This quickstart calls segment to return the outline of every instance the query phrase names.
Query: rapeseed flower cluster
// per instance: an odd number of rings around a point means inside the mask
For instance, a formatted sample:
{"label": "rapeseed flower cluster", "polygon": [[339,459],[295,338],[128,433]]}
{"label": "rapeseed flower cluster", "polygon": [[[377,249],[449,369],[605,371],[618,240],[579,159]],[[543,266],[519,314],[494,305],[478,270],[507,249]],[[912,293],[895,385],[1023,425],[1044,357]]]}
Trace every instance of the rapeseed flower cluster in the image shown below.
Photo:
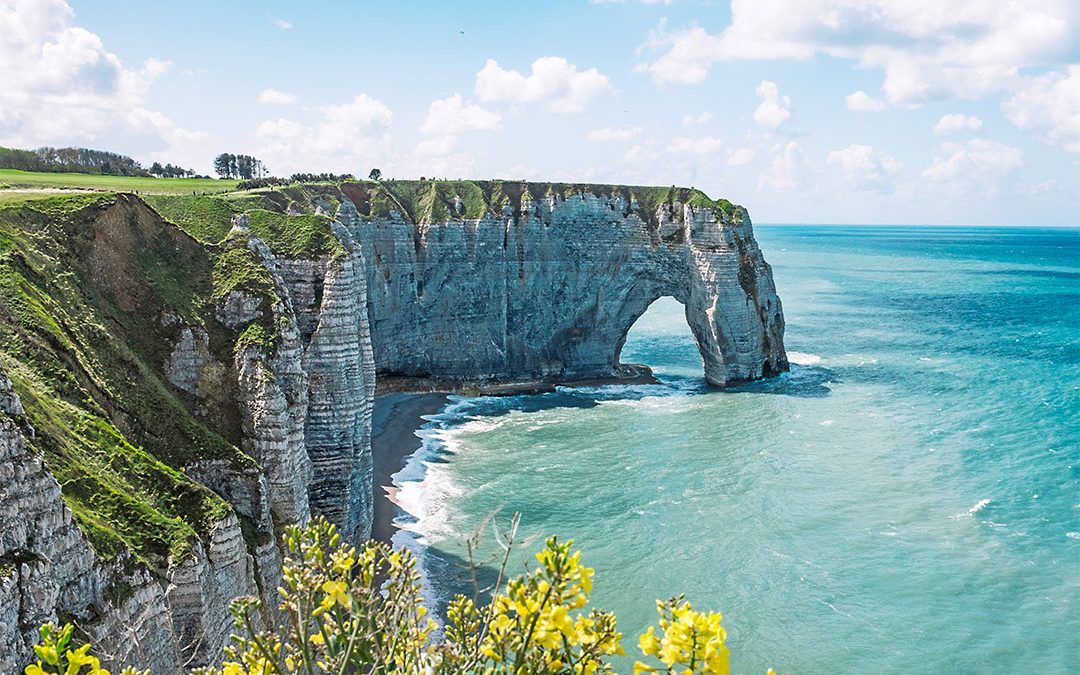
{"label": "rapeseed flower cluster", "polygon": [[705,673],[727,675],[730,671],[730,655],[725,644],[726,632],[721,624],[722,616],[719,612],[699,612],[694,610],[691,604],[680,597],[656,603],[659,616],[660,636],[656,631],[651,625],[638,641],[639,650],[647,657],[655,657],[664,665],[660,668],[640,661],[635,663],[634,673]]}
{"label": "rapeseed flower cluster", "polygon": [[[614,614],[589,607],[595,570],[584,565],[572,542],[548,538],[531,571],[501,584],[503,568],[487,603],[460,595],[449,604],[440,636],[423,603],[414,555],[371,541],[357,548],[342,541],[334,525],[318,518],[305,527],[288,527],[283,538],[284,559],[278,606],[265,608],[257,598],[241,598],[231,605],[235,632],[219,667],[195,669],[191,675],[289,675],[422,673],[426,675],[530,675],[534,674],[587,675],[612,672],[610,657],[624,653]],[[650,627],[637,643],[648,662],[637,661],[634,673],[729,674],[730,665],[725,632],[718,612],[699,612],[681,598],[657,603],[660,627]],[[25,675],[109,675],[87,644],[71,649],[73,629],[70,624],[60,629],[47,623],[35,651],[39,660],[25,668]],[[121,675],[149,675],[128,668]]]}
{"label": "rapeseed flower cluster", "polygon": [[335,526],[319,518],[305,528],[289,527],[283,539],[285,554],[278,615],[282,624],[270,630],[259,630],[274,613],[265,612],[256,598],[245,598],[232,604],[236,632],[232,645],[225,648],[226,660],[220,668],[196,671],[200,675],[267,675],[381,672],[421,672],[426,668],[428,639],[435,626],[422,602],[414,557],[406,552],[394,551],[384,544],[369,542],[358,548],[344,544]]}
{"label": "rapeseed flower cluster", "polygon": [[470,599],[460,596],[452,603],[448,612],[447,641],[441,672],[525,673],[606,673],[612,670],[603,657],[624,653],[614,614],[597,610],[585,611],[593,585],[594,570],[581,564],[579,551],[572,550],[572,541],[560,542],[551,537],[536,557],[540,567],[530,573],[509,581],[504,592],[495,594],[490,605],[482,613]]}
{"label": "rapeseed flower cluster", "polygon": [[[24,675],[110,675],[110,671],[101,667],[99,658],[89,653],[92,645],[86,644],[74,649],[71,648],[74,628],[70,623],[59,629],[53,623],[47,623],[39,629],[40,643],[33,647],[38,660],[25,668]],[[122,675],[149,675],[149,671],[137,671],[133,668],[127,668],[122,671]]]}

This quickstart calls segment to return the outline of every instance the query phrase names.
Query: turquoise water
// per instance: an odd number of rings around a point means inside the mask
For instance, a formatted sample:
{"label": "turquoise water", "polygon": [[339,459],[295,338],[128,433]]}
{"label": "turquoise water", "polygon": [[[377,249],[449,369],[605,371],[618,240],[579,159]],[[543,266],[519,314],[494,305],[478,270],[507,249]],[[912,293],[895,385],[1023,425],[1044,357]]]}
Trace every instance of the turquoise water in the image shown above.
{"label": "turquoise water", "polygon": [[424,450],[400,476],[408,529],[398,536],[423,549],[433,592],[442,596],[467,587],[456,571],[466,537],[488,513],[521,511],[525,533],[575,538],[598,577],[593,604],[617,611],[629,649],[654,617],[654,600],[682,592],[698,606],[723,610],[736,671],[839,672],[1080,672],[1080,231],[1035,229],[758,226],[756,230],[784,304],[791,372],[779,378],[722,392],[706,388],[700,360],[678,303],[662,298],[633,328],[622,359],[653,365],[661,385],[570,390],[539,396],[457,399],[428,425]]}

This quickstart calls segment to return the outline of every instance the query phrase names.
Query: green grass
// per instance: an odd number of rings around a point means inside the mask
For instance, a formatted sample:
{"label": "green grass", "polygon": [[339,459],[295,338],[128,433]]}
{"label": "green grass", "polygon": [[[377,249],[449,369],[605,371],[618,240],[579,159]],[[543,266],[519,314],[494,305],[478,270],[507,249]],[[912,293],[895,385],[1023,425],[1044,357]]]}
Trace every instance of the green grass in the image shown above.
{"label": "green grass", "polygon": [[[31,442],[61,484],[63,497],[98,553],[108,559],[127,549],[159,571],[167,557],[187,552],[195,536],[203,536],[231,509],[224,500],[184,475],[181,468],[200,460],[217,459],[245,468],[253,462],[236,447],[238,434],[223,411],[235,406],[233,392],[227,389],[205,406],[211,411],[198,419],[161,372],[179,330],[161,321],[168,312],[178,313],[190,324],[210,324],[206,299],[212,292],[213,253],[179,232],[120,204],[110,208],[127,209],[101,219],[107,199],[86,203],[84,195],[66,195],[44,210],[36,203],[0,207],[0,363],[11,378],[36,432]],[[231,345],[214,355],[224,363],[231,359]],[[107,240],[110,250],[106,254],[93,243]],[[99,274],[102,263],[110,270],[105,278]]]}
{"label": "green grass", "polygon": [[[29,172],[11,169],[0,169],[0,183],[5,183],[14,188],[63,188],[120,192],[136,192],[140,194],[171,194],[214,193],[234,190],[239,181],[214,179],[137,177],[64,173]],[[0,191],[0,200],[9,198],[11,194],[5,195]]]}
{"label": "green grass", "polygon": [[288,215],[263,209],[253,209],[249,211],[251,232],[261,239],[276,253],[299,257],[315,254],[339,254],[345,251],[331,230],[329,218],[319,215]]}
{"label": "green grass", "polygon": [[228,201],[216,196],[170,195],[147,195],[142,198],[166,220],[179,226],[198,240],[208,243],[219,243],[228,233],[231,227],[232,218],[239,211]]}
{"label": "green grass", "polygon": [[82,209],[114,197],[114,193],[106,192],[90,192],[60,193],[20,192],[6,193],[0,190],[0,209],[9,210],[24,208],[37,211],[43,214],[56,217]]}

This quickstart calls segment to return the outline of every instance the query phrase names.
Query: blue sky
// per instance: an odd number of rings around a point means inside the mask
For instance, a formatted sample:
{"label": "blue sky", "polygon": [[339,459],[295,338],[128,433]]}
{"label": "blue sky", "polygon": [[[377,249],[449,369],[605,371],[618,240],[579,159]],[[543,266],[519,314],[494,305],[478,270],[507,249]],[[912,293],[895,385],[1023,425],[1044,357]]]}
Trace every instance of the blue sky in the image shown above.
{"label": "blue sky", "polygon": [[12,83],[0,95],[0,145],[88,145],[209,171],[211,156],[222,151],[255,153],[276,173],[331,171],[363,174],[376,165],[389,177],[498,177],[546,180],[693,185],[745,205],[758,222],[1005,224],[1077,224],[1080,220],[1080,15],[1077,3],[1063,0],[878,0],[809,0],[488,2],[133,3],[104,0],[0,0],[0,79]]}

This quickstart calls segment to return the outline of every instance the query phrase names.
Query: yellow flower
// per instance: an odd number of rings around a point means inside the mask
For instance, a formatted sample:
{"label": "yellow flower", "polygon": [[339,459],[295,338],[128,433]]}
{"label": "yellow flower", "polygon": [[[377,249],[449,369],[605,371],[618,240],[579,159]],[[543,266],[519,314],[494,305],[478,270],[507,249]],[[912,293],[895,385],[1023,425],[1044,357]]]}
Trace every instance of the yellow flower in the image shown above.
{"label": "yellow flower", "polygon": [[638,644],[640,650],[646,655],[658,655],[660,648],[660,641],[655,634],[654,628],[651,625],[644,634],[640,636]]}
{"label": "yellow flower", "polygon": [[44,661],[47,665],[58,666],[59,664],[59,656],[54,646],[45,644],[47,645],[35,645],[34,650],[38,657]]}
{"label": "yellow flower", "polygon": [[24,675],[46,675],[45,671],[41,667],[39,664],[32,664],[27,666],[24,670]]}
{"label": "yellow flower", "polygon": [[227,662],[223,664],[222,675],[245,675],[245,670],[241,664],[234,662]]}
{"label": "yellow flower", "polygon": [[481,651],[483,655],[492,660],[497,662],[501,660],[501,658],[492,645],[488,643],[486,643],[481,647]]}
{"label": "yellow flower", "polygon": [[350,604],[350,600],[347,593],[348,585],[343,581],[326,581],[322,586],[322,590],[337,603],[347,608]]}
{"label": "yellow flower", "polygon": [[640,673],[652,673],[657,672],[657,669],[640,661],[636,661],[634,665],[634,674],[637,675]]}
{"label": "yellow flower", "polygon": [[96,673],[100,672],[100,663],[99,659],[88,654],[91,644],[86,644],[75,650],[71,650],[67,651],[66,656],[68,664],[64,675],[77,675],[84,665],[89,666],[92,673]]}

